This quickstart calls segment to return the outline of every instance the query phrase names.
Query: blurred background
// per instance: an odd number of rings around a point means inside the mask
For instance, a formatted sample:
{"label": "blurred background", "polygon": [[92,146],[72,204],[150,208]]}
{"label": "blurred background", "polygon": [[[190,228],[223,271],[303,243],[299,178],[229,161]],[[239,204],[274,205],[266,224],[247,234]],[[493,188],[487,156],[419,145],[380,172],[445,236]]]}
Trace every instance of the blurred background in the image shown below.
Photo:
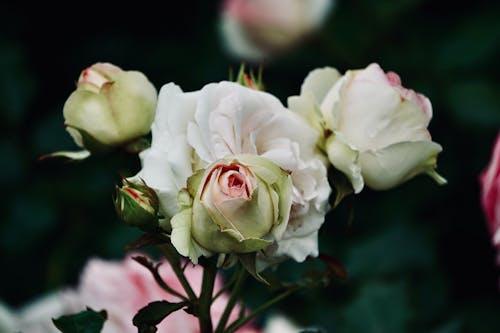
{"label": "blurred background", "polygon": [[[457,2],[424,0],[339,0],[325,20],[324,28],[297,47],[264,62],[264,80],[267,90],[286,102],[286,97],[299,94],[301,83],[309,71],[317,67],[334,66],[342,72],[377,62],[385,69],[399,73],[404,85],[428,96],[433,103],[434,115],[430,128],[434,140],[444,147],[437,169],[450,183],[440,188],[430,178],[421,176],[390,192],[374,192],[367,189],[329,214],[320,235],[320,250],[341,260],[350,275],[347,282],[336,282],[327,288],[298,293],[272,310],[284,314],[303,326],[318,326],[329,332],[423,332],[442,333],[465,332],[500,332],[499,270],[495,265],[495,255],[480,207],[478,176],[489,160],[493,142],[500,127],[500,3],[496,1]],[[0,299],[13,307],[18,307],[49,291],[77,284],[80,271],[89,257],[120,258],[124,256],[124,246],[138,236],[138,232],[119,223],[115,215],[111,199],[113,187],[120,175],[130,176],[141,167],[136,156],[126,154],[107,158],[91,158],[81,163],[39,162],[37,157],[50,152],[77,148],[63,126],[62,108],[82,69],[98,61],[109,61],[125,69],[135,69],[144,72],[158,89],[171,80],[187,91],[200,89],[205,83],[228,79],[229,68],[238,69],[240,61],[228,53],[220,37],[220,1],[186,1],[166,2],[167,11],[142,0],[132,7],[85,3],[69,3],[52,8],[47,3],[29,8],[0,3],[0,182],[2,190],[0,229]],[[269,296],[264,286],[250,283],[245,300],[254,307]],[[298,264],[288,263],[280,269],[283,274],[293,275],[299,269]],[[348,224],[351,206],[354,220]]]}

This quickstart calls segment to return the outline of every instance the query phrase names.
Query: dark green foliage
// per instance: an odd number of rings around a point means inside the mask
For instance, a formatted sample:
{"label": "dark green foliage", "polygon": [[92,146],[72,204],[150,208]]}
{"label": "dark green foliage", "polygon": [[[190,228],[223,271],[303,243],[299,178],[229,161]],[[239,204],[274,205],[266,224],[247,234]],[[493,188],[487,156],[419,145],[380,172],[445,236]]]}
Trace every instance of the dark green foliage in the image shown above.
{"label": "dark green foliage", "polygon": [[138,333],[153,333],[157,331],[156,326],[166,317],[170,314],[187,306],[187,302],[172,303],[165,301],[158,301],[150,303],[139,311],[133,318],[133,323],[138,329]]}
{"label": "dark green foliage", "polygon": [[54,324],[60,332],[67,333],[100,333],[103,327],[105,321],[107,317],[106,311],[97,312],[89,308],[86,310],[79,313],[70,315],[66,315],[56,319],[52,319]]}

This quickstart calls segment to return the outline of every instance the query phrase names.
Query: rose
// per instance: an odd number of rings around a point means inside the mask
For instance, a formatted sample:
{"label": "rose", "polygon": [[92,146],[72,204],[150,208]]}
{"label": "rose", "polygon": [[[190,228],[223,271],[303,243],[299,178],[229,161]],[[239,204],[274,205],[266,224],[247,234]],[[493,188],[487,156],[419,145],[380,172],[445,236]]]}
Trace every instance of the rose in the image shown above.
{"label": "rose", "polygon": [[[178,298],[168,293],[157,284],[152,274],[144,267],[133,260],[131,254],[121,261],[110,261],[99,259],[92,259],[87,262],[80,279],[78,288],[58,291],[25,307],[21,311],[14,313],[0,306],[0,328],[5,327],[8,332],[20,331],[34,333],[51,333],[56,331],[51,319],[67,314],[77,313],[89,307],[95,310],[106,309],[107,317],[102,332],[109,333],[136,333],[137,329],[132,322],[132,318],[141,308],[154,301],[165,300],[171,302],[179,302]],[[181,310],[168,315],[158,326],[158,332],[175,332],[196,333],[200,332],[197,318]],[[167,261],[161,261],[159,268],[159,273],[164,282],[174,290],[185,295],[183,288]],[[184,270],[185,276],[197,295],[201,291],[203,268],[189,265]],[[213,303],[211,309],[212,320],[216,326],[222,315],[229,298],[227,294],[223,293]],[[258,330],[247,324],[236,332],[242,333],[258,333]],[[229,322],[236,320],[241,307],[237,304],[230,316]],[[220,276],[216,277],[214,293],[219,292],[223,285]]]}
{"label": "rose", "polygon": [[188,179],[188,189],[181,193],[179,200],[183,209],[172,218],[172,243],[181,255],[188,256],[195,264],[199,256],[206,250],[217,253],[247,253],[261,250],[272,244],[273,240],[280,241],[288,223],[292,197],[292,186],[290,174],[268,160],[255,155],[236,155],[216,162],[205,170],[200,170]]}
{"label": "rose", "polygon": [[97,63],[82,71],[78,81],[77,88],[70,96],[64,106],[65,125],[77,144],[90,150],[95,150],[124,144],[140,137],[148,133],[153,119],[157,100],[157,93],[154,87],[142,73],[135,71],[125,71],[109,63]]}
{"label": "rose", "polygon": [[[496,140],[490,161],[486,169],[482,172],[480,177],[481,189],[481,202],[483,210],[487,220],[492,239],[492,243],[500,252],[500,170],[500,133]],[[498,260],[500,265],[500,253],[499,251]]]}
{"label": "rose", "polygon": [[[142,169],[134,179],[143,179],[158,195],[160,202],[160,213],[168,219],[179,212],[177,197],[180,190],[186,187],[187,179],[200,169],[204,169],[218,161],[232,155],[248,154],[263,157],[290,172],[293,187],[292,194],[292,207],[287,227],[281,239],[266,249],[266,260],[278,257],[291,257],[298,261],[302,261],[309,255],[318,255],[317,232],[324,220],[330,190],[326,176],[326,168],[320,155],[314,149],[319,136],[312,127],[306,124],[300,116],[283,107],[279,100],[267,93],[250,89],[232,82],[222,82],[206,85],[201,91],[186,93],[173,84],[167,84],[160,91],[158,106],[152,128],[152,143],[151,148],[141,153]],[[168,223],[162,223],[168,229]]]}
{"label": "rose", "polygon": [[290,108],[306,115],[316,127],[324,129],[323,141],[319,142],[332,164],[349,178],[356,193],[360,192],[364,185],[377,190],[389,189],[402,183],[421,173],[428,174],[441,184],[447,181],[436,173],[437,154],[442,150],[440,145],[432,141],[427,127],[432,116],[432,108],[429,100],[424,96],[402,86],[399,76],[392,72],[385,73],[378,64],[371,64],[366,69],[349,71],[341,78],[336,70],[329,68],[314,70],[305,80],[300,97],[293,97],[289,99]]}
{"label": "rose", "polygon": [[333,3],[333,0],[226,0],[223,10],[221,26],[223,35],[229,50],[237,56],[256,60],[288,48],[310,34],[323,23]]}
{"label": "rose", "polygon": [[158,219],[159,201],[156,192],[143,183],[136,183],[128,181],[124,178],[122,186],[116,186],[114,200],[115,209],[120,220],[130,226],[138,227],[146,231],[153,232],[158,229]]}

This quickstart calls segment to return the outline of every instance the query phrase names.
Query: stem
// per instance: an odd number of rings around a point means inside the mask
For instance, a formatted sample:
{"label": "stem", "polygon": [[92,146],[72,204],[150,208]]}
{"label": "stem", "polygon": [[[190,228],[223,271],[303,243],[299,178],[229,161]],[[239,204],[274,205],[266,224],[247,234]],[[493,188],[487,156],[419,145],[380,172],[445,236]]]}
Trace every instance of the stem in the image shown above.
{"label": "stem", "polygon": [[180,265],[179,259],[175,251],[170,244],[164,244],[159,247],[165,257],[169,262],[173,270],[188,296],[189,300],[193,302],[197,300],[197,297],[189,283],[186,278],[182,269]]}
{"label": "stem", "polygon": [[212,301],[213,302],[215,302],[218,297],[219,297],[232,287],[235,283],[237,279],[237,274],[239,271],[235,272],[234,272],[228,282],[224,284],[224,286],[213,296]]}
{"label": "stem", "polygon": [[145,258],[143,257],[137,256],[139,257],[133,257],[134,260],[150,271],[158,285],[167,292],[183,300],[187,302],[188,298],[170,287],[163,279],[160,275],[158,271],[160,264],[155,265],[151,262]]}
{"label": "stem", "polygon": [[165,283],[165,282],[158,273],[157,271],[150,270],[153,274],[153,276],[158,285],[162,288],[167,292],[183,300],[183,301],[187,301],[188,300],[187,297],[186,297],[173,289]]}
{"label": "stem", "polygon": [[285,298],[294,292],[301,288],[299,287],[295,287],[285,291],[273,299],[261,305],[257,309],[250,313],[247,317],[241,318],[232,323],[224,333],[232,333],[247,323],[252,319],[276,303]]}
{"label": "stem", "polygon": [[236,278],[236,282],[234,287],[232,290],[230,298],[227,303],[223,313],[215,331],[215,333],[223,333],[230,315],[236,303],[242,288],[244,282],[247,276],[247,273],[244,267],[241,267],[237,273]]}
{"label": "stem", "polygon": [[201,292],[199,299],[199,310],[198,317],[200,329],[200,333],[213,333],[213,328],[210,310],[212,303],[212,298],[215,281],[217,270],[215,263],[207,260],[207,264],[203,265],[204,269]]}

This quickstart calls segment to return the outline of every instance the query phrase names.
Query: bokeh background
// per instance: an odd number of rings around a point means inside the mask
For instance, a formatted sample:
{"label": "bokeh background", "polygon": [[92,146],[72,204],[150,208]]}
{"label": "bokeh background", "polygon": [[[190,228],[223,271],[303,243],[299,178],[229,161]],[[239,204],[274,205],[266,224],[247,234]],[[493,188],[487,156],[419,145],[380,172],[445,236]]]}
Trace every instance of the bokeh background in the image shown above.
{"label": "bokeh background", "polygon": [[[479,202],[478,175],[487,164],[494,139],[500,126],[500,3],[496,1],[459,2],[424,0],[338,0],[322,32],[309,40],[301,47],[266,63],[264,67],[264,81],[268,90],[286,103],[286,97],[298,94],[303,79],[313,68],[330,65],[344,71],[378,61],[384,69],[399,72],[405,85],[429,96],[433,104],[434,117],[430,127],[433,138],[444,146],[438,169],[449,181],[448,186],[440,187],[422,175],[395,190],[387,192],[364,191],[329,215],[320,235],[320,251],[333,255],[345,265],[350,277],[347,282],[336,282],[327,288],[298,293],[268,312],[285,314],[301,325],[322,327],[327,332],[371,333],[412,332],[452,333],[457,332],[500,332],[499,272]],[[0,204],[0,299],[14,307],[20,306],[51,290],[76,285],[80,271],[89,257],[122,258],[126,244],[138,236],[137,232],[120,224],[115,216],[111,198],[114,184],[121,175],[131,175],[139,169],[138,158],[126,154],[107,158],[92,158],[81,163],[39,162],[37,157],[50,152],[76,148],[63,126],[62,105],[73,90],[80,70],[98,61],[108,61],[127,69],[136,69],[145,73],[158,89],[165,83],[174,81],[187,91],[200,89],[205,83],[227,79],[229,67],[238,68],[239,62],[225,53],[218,29],[220,1],[164,2],[165,10],[152,3],[141,1],[132,6],[68,2],[53,8],[46,2],[29,8],[0,3],[0,181],[2,194]],[[245,300],[254,306],[268,297],[267,289],[256,283],[249,283]],[[299,269],[298,264],[288,263],[281,268],[281,273],[292,275]],[[352,207],[353,221],[348,223]]]}

